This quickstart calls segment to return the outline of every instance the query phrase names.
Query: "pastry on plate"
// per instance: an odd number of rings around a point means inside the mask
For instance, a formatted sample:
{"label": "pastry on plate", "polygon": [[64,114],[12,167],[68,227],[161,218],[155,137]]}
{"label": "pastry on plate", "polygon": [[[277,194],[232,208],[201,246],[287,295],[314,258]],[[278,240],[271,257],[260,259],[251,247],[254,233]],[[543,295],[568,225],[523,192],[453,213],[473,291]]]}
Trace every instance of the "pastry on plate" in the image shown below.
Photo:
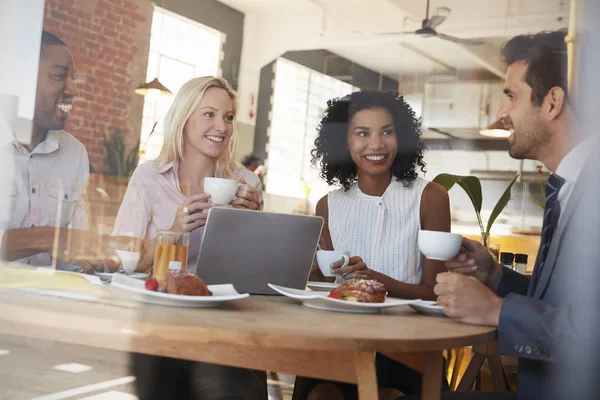
{"label": "pastry on plate", "polygon": [[387,293],[385,286],[381,283],[375,280],[353,280],[344,283],[332,290],[328,297],[334,298],[347,301],[366,303],[384,303]]}
{"label": "pastry on plate", "polygon": [[212,296],[212,294],[203,280],[195,275],[187,273],[178,273],[167,272],[165,281],[161,281],[160,283],[153,278],[149,278],[145,283],[145,287],[149,290],[172,294],[192,296]]}
{"label": "pastry on plate", "polygon": [[180,273],[173,274],[171,273],[167,273],[167,277],[166,292],[172,294],[195,296],[209,296],[213,294],[208,290],[207,286],[203,280],[197,276],[192,274]]}

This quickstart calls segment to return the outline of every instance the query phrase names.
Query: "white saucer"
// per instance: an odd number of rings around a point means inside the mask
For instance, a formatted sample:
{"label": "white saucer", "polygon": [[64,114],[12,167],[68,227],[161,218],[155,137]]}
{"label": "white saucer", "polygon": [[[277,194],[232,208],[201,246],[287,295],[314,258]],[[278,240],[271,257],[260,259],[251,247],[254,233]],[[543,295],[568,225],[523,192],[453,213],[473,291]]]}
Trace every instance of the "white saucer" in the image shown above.
{"label": "white saucer", "polygon": [[212,292],[213,296],[192,296],[171,294],[152,291],[145,289],[145,282],[122,274],[116,274],[113,278],[111,285],[118,288],[131,292],[135,300],[142,302],[168,306],[195,308],[203,308],[214,307],[222,303],[241,299],[249,297],[249,293],[241,294],[236,291],[233,285],[229,284],[217,285],[208,285],[208,289]]}
{"label": "white saucer", "polygon": [[398,306],[412,304],[420,300],[406,300],[387,297],[383,303],[366,303],[352,302],[328,297],[328,292],[307,291],[284,287],[269,283],[268,286],[272,289],[285,296],[299,301],[306,307],[330,311],[354,313],[363,313],[367,314],[378,313],[383,309]]}
{"label": "white saucer", "polygon": [[339,283],[329,282],[308,281],[306,285],[306,287],[307,287],[314,291],[324,291],[329,292],[339,286]]}
{"label": "white saucer", "polygon": [[135,272],[129,275],[127,275],[119,273],[109,273],[97,272],[96,271],[95,276],[99,277],[103,282],[111,282],[111,279],[112,281],[114,275],[119,275],[128,276],[132,278],[137,279],[143,280],[149,277],[150,275],[148,274]]}
{"label": "white saucer", "polygon": [[443,312],[443,306],[436,304],[436,301],[431,301],[421,300],[417,302],[409,305],[411,308],[420,313],[431,316],[447,316]]}

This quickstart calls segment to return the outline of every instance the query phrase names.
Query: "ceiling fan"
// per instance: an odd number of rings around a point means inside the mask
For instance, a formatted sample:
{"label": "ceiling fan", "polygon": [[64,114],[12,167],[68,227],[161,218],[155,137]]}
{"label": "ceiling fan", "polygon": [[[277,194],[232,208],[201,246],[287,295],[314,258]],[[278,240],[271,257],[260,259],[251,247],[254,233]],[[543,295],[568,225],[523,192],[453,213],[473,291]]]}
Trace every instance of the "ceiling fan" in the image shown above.
{"label": "ceiling fan", "polygon": [[436,27],[442,24],[451,13],[451,9],[447,7],[440,7],[434,10],[433,14],[429,17],[429,0],[427,0],[426,13],[425,19],[422,22],[422,27],[416,31],[402,32],[388,32],[376,33],[356,32],[359,33],[374,35],[390,35],[411,34],[415,34],[424,37],[436,37],[456,43],[466,45],[479,45],[485,43],[481,40],[473,39],[463,39],[437,32]]}

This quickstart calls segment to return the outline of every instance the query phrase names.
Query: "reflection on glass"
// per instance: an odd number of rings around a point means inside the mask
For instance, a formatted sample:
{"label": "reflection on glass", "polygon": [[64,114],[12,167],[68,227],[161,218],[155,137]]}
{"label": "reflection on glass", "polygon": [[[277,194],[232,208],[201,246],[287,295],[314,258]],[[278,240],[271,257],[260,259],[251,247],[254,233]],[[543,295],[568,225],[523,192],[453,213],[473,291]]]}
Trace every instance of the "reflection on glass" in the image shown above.
{"label": "reflection on glass", "polygon": [[278,166],[270,170],[267,179],[267,190],[271,193],[283,196],[305,198],[307,185],[311,187],[310,198],[319,198],[328,192],[327,185],[321,181],[316,170],[310,166],[310,154],[316,135],[316,128],[321,118],[321,111],[329,99],[343,96],[359,89],[337,79],[284,59],[278,59],[275,68],[275,83],[269,143],[268,165]]}

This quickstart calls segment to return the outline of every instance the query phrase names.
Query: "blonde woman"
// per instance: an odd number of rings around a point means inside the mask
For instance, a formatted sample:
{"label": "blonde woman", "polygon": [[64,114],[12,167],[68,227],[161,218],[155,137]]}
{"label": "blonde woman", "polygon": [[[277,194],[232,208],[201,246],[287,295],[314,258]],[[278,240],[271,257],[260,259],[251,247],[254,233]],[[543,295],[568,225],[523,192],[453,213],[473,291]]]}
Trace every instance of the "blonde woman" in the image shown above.
{"label": "blonde woman", "polygon": [[187,270],[195,271],[199,248],[207,215],[205,211],[210,208],[210,199],[204,192],[203,182],[205,177],[237,178],[242,182],[231,205],[236,208],[257,210],[263,207],[262,188],[259,178],[232,158],[236,140],[235,118],[236,112],[236,95],[225,79],[212,77],[203,77],[190,80],[178,92],[164,120],[164,142],[161,152],[156,160],[142,164],[134,171],[116,219],[113,234],[133,236],[146,240],[147,253],[136,269],[144,270],[152,265],[156,230],[191,231]]}
{"label": "blonde woman", "polygon": [[[261,183],[258,177],[232,159],[235,139],[236,94],[224,79],[212,77],[193,78],[180,89],[164,120],[164,143],[159,157],[138,167],[133,174],[116,220],[113,234],[133,236],[146,240],[147,253],[137,270],[144,270],[152,264],[155,244],[154,238],[157,230],[191,231],[187,270],[195,271],[199,247],[206,221],[206,211],[210,206],[210,198],[204,192],[203,182],[205,177],[237,178],[241,182],[235,198],[231,203],[233,207],[257,210],[263,207]],[[133,354],[133,364],[138,394],[141,399],[166,399],[175,396],[179,399],[228,399],[267,400],[266,376],[264,372],[137,354]]]}

